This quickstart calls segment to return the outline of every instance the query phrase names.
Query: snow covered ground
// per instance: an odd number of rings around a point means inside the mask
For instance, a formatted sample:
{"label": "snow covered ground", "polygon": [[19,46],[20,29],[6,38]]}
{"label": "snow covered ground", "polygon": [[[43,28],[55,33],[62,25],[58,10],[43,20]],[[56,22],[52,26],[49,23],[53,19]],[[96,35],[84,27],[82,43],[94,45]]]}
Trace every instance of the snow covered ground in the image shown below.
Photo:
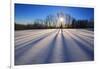
{"label": "snow covered ground", "polygon": [[36,30],[29,30],[19,31],[15,31],[15,65],[20,65],[37,64],[54,63],[68,62],[85,61],[89,61],[94,60],[94,32],[89,30],[83,29],[38,29]]}

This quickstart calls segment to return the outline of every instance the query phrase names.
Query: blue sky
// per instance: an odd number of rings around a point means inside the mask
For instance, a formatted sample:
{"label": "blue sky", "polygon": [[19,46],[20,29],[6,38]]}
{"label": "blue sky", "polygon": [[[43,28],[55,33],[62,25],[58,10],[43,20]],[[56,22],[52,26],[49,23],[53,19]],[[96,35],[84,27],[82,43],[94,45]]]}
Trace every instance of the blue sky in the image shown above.
{"label": "blue sky", "polygon": [[47,16],[53,14],[51,15],[55,14],[54,15],[58,12],[63,12],[70,15],[76,19],[78,20],[79,19],[85,19],[89,20],[90,18],[94,18],[94,9],[93,8],[89,8],[75,7],[69,7],[65,6],[67,7],[63,6],[53,6],[41,5],[27,4],[15,4],[15,22],[24,24],[28,23],[32,23],[35,19],[45,19],[46,17]]}

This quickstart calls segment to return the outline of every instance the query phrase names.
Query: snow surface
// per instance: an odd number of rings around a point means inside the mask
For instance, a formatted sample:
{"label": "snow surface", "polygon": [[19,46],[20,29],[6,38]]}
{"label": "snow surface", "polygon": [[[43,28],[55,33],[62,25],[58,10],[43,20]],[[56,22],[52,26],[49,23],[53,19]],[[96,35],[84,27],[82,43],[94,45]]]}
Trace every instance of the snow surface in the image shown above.
{"label": "snow surface", "polygon": [[90,61],[94,60],[94,32],[89,30],[83,29],[38,29],[36,30],[29,30],[19,31],[15,31],[15,65],[20,65],[37,64],[54,63],[68,62],[85,61]]}

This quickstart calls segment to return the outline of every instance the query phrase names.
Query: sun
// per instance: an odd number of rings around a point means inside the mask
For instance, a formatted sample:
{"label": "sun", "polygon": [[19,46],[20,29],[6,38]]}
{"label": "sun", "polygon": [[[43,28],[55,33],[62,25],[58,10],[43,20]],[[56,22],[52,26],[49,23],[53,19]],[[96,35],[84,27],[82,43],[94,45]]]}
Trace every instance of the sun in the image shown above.
{"label": "sun", "polygon": [[64,22],[64,18],[62,17],[59,18],[60,22]]}

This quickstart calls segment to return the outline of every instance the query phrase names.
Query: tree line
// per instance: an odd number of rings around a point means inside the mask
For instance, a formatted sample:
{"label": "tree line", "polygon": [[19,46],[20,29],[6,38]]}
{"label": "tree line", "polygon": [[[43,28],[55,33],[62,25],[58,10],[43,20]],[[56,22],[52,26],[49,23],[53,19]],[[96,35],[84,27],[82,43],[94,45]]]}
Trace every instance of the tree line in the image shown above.
{"label": "tree line", "polygon": [[15,23],[15,30],[20,30],[33,29],[49,29],[62,28],[94,28],[94,22],[90,22],[87,20],[76,20],[78,21],[74,20],[73,19],[72,24],[65,24],[65,26],[64,27],[60,26],[59,27],[53,26],[50,25],[50,26],[46,24],[41,24],[37,23],[24,25],[25,24],[19,24]]}
{"label": "tree line", "polygon": [[60,26],[56,26],[57,24],[57,19],[52,15],[48,15],[50,16],[47,16],[45,20],[38,19],[34,21],[34,22],[30,24],[25,24],[27,25],[23,24],[19,24],[15,22],[15,30],[20,30],[33,29],[50,29],[63,28],[94,28],[94,19],[93,18],[89,20],[76,20],[74,17],[71,22],[72,23],[67,23],[63,24],[63,27],[62,24]]}

